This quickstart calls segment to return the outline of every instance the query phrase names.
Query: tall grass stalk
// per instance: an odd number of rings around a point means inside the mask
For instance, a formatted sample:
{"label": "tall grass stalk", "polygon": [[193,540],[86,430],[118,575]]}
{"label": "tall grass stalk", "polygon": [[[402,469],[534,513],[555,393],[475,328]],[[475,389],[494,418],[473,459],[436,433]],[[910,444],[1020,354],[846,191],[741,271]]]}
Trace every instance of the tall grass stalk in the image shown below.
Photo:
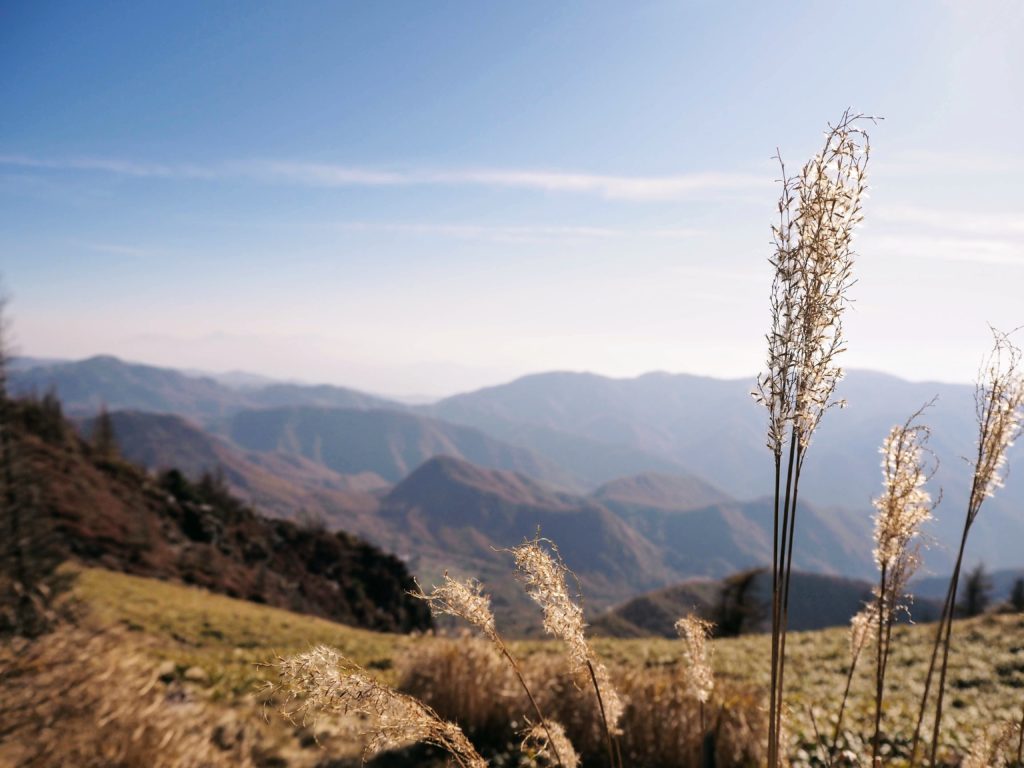
{"label": "tall grass stalk", "polygon": [[597,657],[586,637],[582,607],[571,597],[567,584],[567,577],[573,573],[566,567],[553,543],[537,537],[511,549],[518,572],[524,582],[530,597],[543,609],[543,628],[549,634],[562,640],[566,645],[568,657],[575,671],[586,670],[593,686],[601,718],[610,765],[621,767],[622,761],[617,742],[618,724],[624,712],[624,706],[615,689],[605,666]]}
{"label": "tall grass stalk", "polygon": [[691,614],[675,622],[675,628],[685,644],[685,657],[688,665],[685,671],[685,679],[690,693],[699,703],[699,712],[701,736],[701,766],[706,764],[706,744],[708,733],[705,710],[706,705],[710,699],[714,689],[714,677],[711,661],[712,651],[708,642],[714,627],[713,623]]}
{"label": "tall grass stalk", "polygon": [[1021,350],[1010,340],[1010,334],[992,328],[994,340],[992,351],[982,364],[975,390],[975,407],[978,433],[971,486],[965,518],[954,567],[935,637],[911,748],[911,765],[916,767],[922,727],[935,673],[938,667],[938,679],[929,763],[934,767],[937,759],[943,712],[945,686],[958,586],[968,536],[985,500],[1002,486],[1007,451],[1021,432],[1021,420],[1024,415],[1024,375],[1020,372]]}
{"label": "tall grass stalk", "polygon": [[800,478],[811,438],[826,410],[842,403],[832,398],[842,373],[837,357],[846,349],[841,325],[849,288],[852,284],[852,233],[862,218],[861,205],[866,188],[866,168],[869,155],[868,134],[859,126],[871,118],[846,111],[838,123],[828,127],[823,148],[792,178],[780,158],[782,189],[778,204],[778,222],[772,228],[775,252],[770,261],[774,269],[770,301],[772,324],[768,336],[767,370],[758,380],[755,396],[769,410],[768,445],[774,457],[774,495],[772,587],[771,695],[768,751],[770,768],[779,765],[779,741],[784,694],[786,628]]}
{"label": "tall grass stalk", "polygon": [[872,638],[876,630],[878,606],[876,601],[871,601],[851,619],[850,632],[850,662],[830,747],[829,746],[827,765],[832,766],[837,748],[854,674],[863,649]]}
{"label": "tall grass stalk", "polygon": [[[437,586],[428,594],[421,590],[412,594],[428,603],[434,615],[446,614],[465,620],[480,631],[492,644],[510,666],[527,697],[539,722],[530,729],[524,742],[538,743],[540,752],[550,752],[557,764],[563,768],[574,768],[578,763],[578,759],[560,724],[550,722],[544,715],[534,695],[526,681],[521,666],[498,631],[490,605],[490,598],[484,594],[479,583],[471,580],[462,582],[451,579],[446,572],[443,585]],[[537,731],[538,727],[543,731],[543,738]]]}
{"label": "tall grass stalk", "polygon": [[892,628],[899,610],[906,607],[906,586],[919,564],[919,541],[922,525],[931,519],[935,505],[924,485],[935,473],[938,464],[927,447],[931,429],[917,421],[925,410],[933,404],[933,400],[914,413],[904,424],[893,427],[880,449],[882,454],[883,493],[875,500],[874,557],[879,569],[879,581],[874,593],[877,612],[874,731],[872,741],[872,765],[877,764],[880,754],[885,679],[891,650]]}

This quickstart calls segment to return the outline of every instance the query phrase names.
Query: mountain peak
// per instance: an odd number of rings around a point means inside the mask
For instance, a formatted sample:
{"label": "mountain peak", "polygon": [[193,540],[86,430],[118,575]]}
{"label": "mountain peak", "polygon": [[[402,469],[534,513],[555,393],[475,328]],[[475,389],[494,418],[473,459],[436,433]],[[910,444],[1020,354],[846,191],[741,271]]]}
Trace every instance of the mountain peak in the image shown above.
{"label": "mountain peak", "polygon": [[695,475],[675,475],[653,472],[646,472],[613,480],[601,486],[592,494],[592,498],[604,503],[682,511],[696,509],[731,500],[727,494]]}
{"label": "mountain peak", "polygon": [[414,470],[392,490],[388,497],[390,501],[422,500],[426,498],[449,497],[452,493],[471,494],[496,498],[507,504],[526,506],[544,506],[557,508],[565,506],[561,494],[549,489],[519,473],[509,471],[483,468],[465,460],[448,455],[440,455],[430,458]]}

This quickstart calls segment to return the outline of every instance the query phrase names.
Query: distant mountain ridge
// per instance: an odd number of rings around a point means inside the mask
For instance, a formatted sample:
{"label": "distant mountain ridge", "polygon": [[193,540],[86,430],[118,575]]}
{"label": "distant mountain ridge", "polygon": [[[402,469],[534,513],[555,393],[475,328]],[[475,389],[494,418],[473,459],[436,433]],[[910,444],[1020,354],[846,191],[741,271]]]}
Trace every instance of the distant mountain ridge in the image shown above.
{"label": "distant mountain ridge", "polygon": [[[513,470],[580,494],[627,476],[654,475],[694,478],[720,490],[729,500],[763,498],[772,491],[771,458],[764,445],[765,415],[749,396],[753,379],[724,380],[680,374],[654,373],[631,379],[612,379],[592,374],[557,372],[527,376],[510,383],[448,398],[431,405],[410,407],[343,388],[278,385],[240,392],[210,380],[183,378],[177,372],[97,358],[77,363],[47,365],[13,373],[16,388],[41,391],[61,373],[59,390],[73,412],[93,409],[100,403],[182,415],[195,419],[207,429],[241,414],[269,409],[336,408],[351,411],[383,411],[432,420],[409,431],[397,416],[380,417],[377,426],[343,430],[325,425],[285,426],[279,438],[294,430],[274,451],[317,462],[325,447],[345,445],[346,459],[330,468],[345,475],[361,465],[395,482],[432,455],[455,455],[489,467]],[[970,469],[958,457],[970,454],[975,436],[972,386],[913,382],[870,371],[851,371],[837,393],[848,401],[848,408],[828,414],[815,437],[802,482],[801,498],[817,509],[835,509],[842,527],[855,517],[871,520],[871,500],[881,489],[877,449],[890,428],[937,394],[940,400],[924,416],[933,429],[932,445],[942,463],[931,489],[943,488],[944,500],[929,531],[937,543],[925,555],[928,570],[947,571],[962,522]],[[972,532],[968,561],[984,560],[992,569],[1019,566],[1022,559],[1017,542],[1024,539],[1024,484],[1013,471],[1005,487],[987,502]],[[479,436],[473,450],[451,436],[460,428],[470,428],[503,447],[484,447]],[[869,525],[861,525],[860,550],[870,551]],[[622,515],[632,514],[620,500],[604,499]],[[1011,467],[1024,459],[1019,445],[1010,452]],[[744,516],[734,505],[729,512],[737,521]]]}
{"label": "distant mountain ridge", "polygon": [[527,449],[499,441],[476,429],[447,423],[416,414],[392,410],[331,408],[306,406],[240,410],[221,424],[222,433],[238,446],[248,450],[298,456],[314,461],[342,474],[372,472],[391,482],[397,482],[429,458],[436,456],[454,456],[488,468],[517,471],[559,487],[573,487],[577,485],[571,474]]}
{"label": "distant mountain ridge", "polygon": [[[557,462],[574,440],[585,440],[652,457],[704,479],[736,498],[751,498],[772,492],[771,459],[765,445],[766,414],[750,397],[754,379],[722,380],[685,374],[652,373],[629,379],[612,379],[588,373],[553,372],[527,376],[505,384],[447,398],[428,408],[429,412],[448,421],[470,425],[528,447]],[[970,481],[969,466],[959,458],[972,453],[976,432],[972,386],[908,382],[889,375],[867,371],[850,371],[836,392],[849,406],[827,415],[814,439],[801,485],[801,498],[829,507],[847,507],[871,516],[871,499],[879,494],[878,449],[889,430],[937,395],[939,400],[922,417],[933,429],[932,446],[941,463],[932,490],[942,485],[944,498],[929,533],[948,548],[955,546],[962,522]],[[1005,487],[987,502],[972,534],[969,552],[997,567],[1016,567],[1023,558],[1016,542],[1024,539],[1024,484],[1012,474]],[[935,547],[927,555],[930,568],[945,570],[949,565],[949,552]],[[1011,448],[1010,465],[1024,461],[1024,448]]]}
{"label": "distant mountain ridge", "polygon": [[[352,489],[353,478],[329,469],[318,457],[249,450],[207,433],[179,417],[115,411],[110,415],[125,454],[154,468],[178,464],[195,476],[216,466],[222,467],[225,481],[261,508],[282,517],[295,517],[299,509],[321,512],[326,524],[352,532],[402,557],[425,585],[436,582],[445,571],[481,579],[494,595],[495,609],[511,632],[535,630],[537,614],[514,579],[511,558],[501,551],[539,533],[557,542],[568,564],[579,574],[590,610],[599,610],[646,591],[675,583],[698,572],[715,578],[770,561],[770,543],[761,518],[770,519],[767,506],[730,500],[723,493],[696,478],[647,475],[616,480],[588,496],[556,490],[521,473],[485,468],[449,455],[428,458],[386,493]],[[802,506],[812,546],[799,545],[794,557],[801,567],[864,573],[871,565],[852,542],[867,533],[845,530],[820,511]]]}
{"label": "distant mountain ridge", "polygon": [[[737,574],[727,579],[718,580],[704,579],[691,580],[639,596],[599,616],[591,623],[596,634],[618,637],[676,637],[674,623],[678,618],[693,613],[716,622],[723,589],[746,574]],[[872,582],[822,574],[793,571],[792,576],[792,598],[789,611],[789,629],[796,631],[815,630],[844,625],[872,599]],[[761,569],[751,574],[747,621],[742,633],[770,631],[771,583],[769,569]],[[924,622],[937,620],[943,600],[920,596],[909,601],[908,606],[914,621]]]}
{"label": "distant mountain ridge", "polygon": [[54,388],[69,414],[83,416],[92,415],[105,405],[108,409],[137,410],[175,414],[199,420],[217,419],[246,408],[271,407],[283,404],[355,408],[405,408],[399,403],[347,388],[326,385],[310,386],[277,383],[242,387],[229,386],[210,377],[189,375],[173,369],[125,362],[114,357],[101,355],[79,361],[54,363],[15,368],[11,372],[9,386],[12,395],[40,394]]}

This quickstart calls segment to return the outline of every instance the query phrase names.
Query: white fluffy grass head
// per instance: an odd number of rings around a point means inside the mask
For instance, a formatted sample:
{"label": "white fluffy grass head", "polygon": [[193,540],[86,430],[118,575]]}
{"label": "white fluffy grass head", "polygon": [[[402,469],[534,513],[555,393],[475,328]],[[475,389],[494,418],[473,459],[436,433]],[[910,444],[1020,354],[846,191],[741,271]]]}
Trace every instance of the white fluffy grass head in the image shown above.
{"label": "white fluffy grass head", "polygon": [[491,607],[490,597],[482,592],[482,586],[478,581],[471,579],[461,581],[453,579],[445,572],[442,585],[434,587],[430,593],[425,593],[420,589],[412,594],[428,603],[433,615],[449,615],[463,619],[492,639],[496,632],[494,616]]}
{"label": "white fluffy grass head", "polygon": [[457,725],[443,720],[431,708],[414,698],[396,691],[376,680],[355,663],[330,648],[319,646],[305,653],[280,660],[277,666],[280,682],[278,690],[285,694],[285,704],[295,702],[296,706],[285,714],[301,714],[304,718],[319,712],[332,712],[365,716],[370,724],[366,751],[370,754],[422,742],[438,746],[453,755],[458,763],[469,768],[486,768],[487,764],[471,744]]}
{"label": "white fluffy grass head", "polygon": [[703,703],[708,702],[714,689],[714,676],[711,664],[712,652],[708,640],[714,627],[713,623],[691,614],[677,621],[675,627],[679,635],[683,639],[688,666],[685,672],[687,683],[693,696]]}
{"label": "white fluffy grass head", "polygon": [[606,720],[610,731],[617,732],[617,725],[625,711],[625,705],[616,691],[606,667],[597,657],[586,638],[583,610],[570,594],[567,579],[576,577],[563,562],[556,546],[551,542],[538,536],[511,549],[519,576],[525,584],[529,595],[543,610],[543,627],[547,633],[562,640],[566,644],[568,657],[575,672],[586,669],[592,676],[599,693]]}
{"label": "white fluffy grass head", "polygon": [[1024,414],[1024,374],[1020,371],[1021,349],[1010,339],[1011,335],[992,328],[994,342],[992,351],[982,366],[975,392],[976,415],[978,424],[977,456],[974,463],[975,473],[971,496],[970,514],[972,522],[986,497],[992,496],[1003,484],[1005,477],[1006,453],[1020,434],[1022,418]]}

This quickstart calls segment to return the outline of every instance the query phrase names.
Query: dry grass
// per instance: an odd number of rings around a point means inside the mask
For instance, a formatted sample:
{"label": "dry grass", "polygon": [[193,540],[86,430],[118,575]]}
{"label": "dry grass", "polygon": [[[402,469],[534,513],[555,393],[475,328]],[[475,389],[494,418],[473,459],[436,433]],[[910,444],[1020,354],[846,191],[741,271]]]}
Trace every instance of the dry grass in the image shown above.
{"label": "dry grass", "polygon": [[16,640],[0,650],[0,765],[39,766],[186,768],[251,765],[247,728],[232,720],[223,721],[194,693],[178,682],[164,683],[149,659],[124,632],[65,626],[30,643]]}
{"label": "dry grass", "polygon": [[[511,671],[487,641],[468,637],[425,639],[400,663],[399,687],[427,703],[444,717],[458,722],[470,738],[493,754],[514,750],[519,741],[517,734],[529,717],[530,707]],[[619,742],[625,766],[698,766],[703,742],[699,700],[692,692],[681,644],[674,645],[670,657],[638,663],[632,652],[618,661],[611,670],[611,678],[624,701]],[[583,765],[606,765],[605,739],[590,681],[585,674],[573,673],[563,657],[548,644],[517,644],[517,649],[527,656],[522,669],[544,712],[564,727],[569,739],[581,755]],[[765,738],[760,694],[743,683],[732,683],[715,692],[707,705],[711,743],[720,765],[756,765],[762,758],[762,744]]]}
{"label": "dry grass", "polygon": [[[458,722],[479,749],[512,765],[519,759],[519,732],[531,710],[508,665],[482,640],[404,637],[371,633],[167,583],[96,570],[82,571],[77,596],[104,625],[118,627],[115,646],[153,671],[162,664],[173,669],[173,679],[162,690],[181,690],[215,720],[246,724],[246,738],[259,741],[265,753],[285,756],[290,766],[312,766],[329,758],[355,767],[365,743],[362,724],[325,721],[315,729],[321,745],[310,739],[311,729],[293,729],[275,721],[265,726],[253,694],[271,673],[255,664],[281,653],[299,653],[319,643],[332,643],[365,667],[379,680],[420,696],[441,714]],[[699,765],[699,712],[683,681],[685,649],[680,639],[593,640],[626,704],[621,745],[625,764],[633,766]],[[949,766],[974,749],[984,728],[1019,719],[1024,697],[1024,616],[1003,615],[958,622],[950,665],[950,701],[945,722],[944,759]],[[707,711],[713,723],[718,705],[727,704],[715,748],[720,766],[760,764],[765,737],[769,637],[764,635],[712,641],[715,690]],[[818,632],[790,634],[790,755],[795,766],[821,766],[809,706],[821,732],[830,735],[849,661],[849,632],[839,628]],[[558,643],[546,640],[509,643],[548,717],[563,722],[571,741],[584,753],[584,766],[603,766],[603,737],[597,724],[592,691],[571,676]],[[897,625],[893,632],[883,748],[887,766],[907,764],[892,753],[906,754],[935,627]],[[874,706],[874,670],[866,663],[854,675],[841,745],[869,752]],[[198,667],[204,674],[197,683],[183,680],[185,670]],[[9,737],[3,740],[1,765],[11,765]]]}

